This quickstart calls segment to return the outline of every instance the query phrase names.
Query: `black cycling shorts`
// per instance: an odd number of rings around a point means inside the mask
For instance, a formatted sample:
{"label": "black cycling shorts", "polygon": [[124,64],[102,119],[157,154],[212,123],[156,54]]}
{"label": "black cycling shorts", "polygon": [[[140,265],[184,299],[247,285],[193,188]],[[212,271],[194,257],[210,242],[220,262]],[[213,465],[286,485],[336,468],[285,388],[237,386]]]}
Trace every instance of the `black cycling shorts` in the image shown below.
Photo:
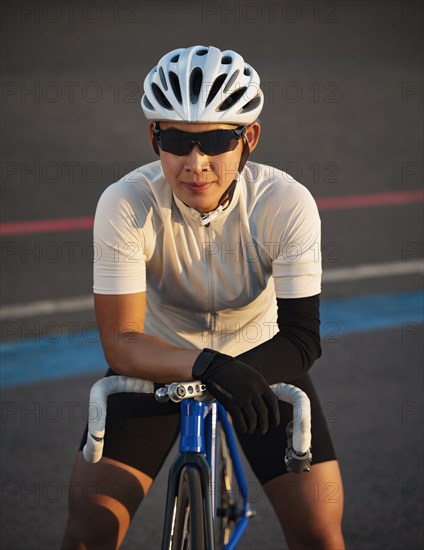
{"label": "black cycling shorts", "polygon": [[[131,466],[143,472],[154,479],[162,466],[179,433],[179,405],[172,402],[163,404],[156,402],[153,394],[120,393],[109,396],[107,414],[104,451],[103,455]],[[292,418],[292,407],[285,403],[280,402],[281,421],[279,426],[271,428],[266,434],[237,434],[241,446],[256,476],[262,484],[273,479],[282,474],[287,473],[284,460],[286,441],[285,427]],[[332,443],[320,404],[309,375],[294,380],[294,385],[305,391],[311,401],[312,433],[312,464],[336,459]],[[86,441],[87,427],[80,445],[81,451]],[[110,368],[105,376],[116,375]]]}

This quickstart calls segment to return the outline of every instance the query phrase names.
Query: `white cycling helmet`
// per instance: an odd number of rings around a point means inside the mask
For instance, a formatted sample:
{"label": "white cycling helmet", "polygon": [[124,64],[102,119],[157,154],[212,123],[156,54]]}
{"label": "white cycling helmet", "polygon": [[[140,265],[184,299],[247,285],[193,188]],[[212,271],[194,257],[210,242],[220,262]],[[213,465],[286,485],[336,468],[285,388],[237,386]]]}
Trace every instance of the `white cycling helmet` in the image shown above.
{"label": "white cycling helmet", "polygon": [[212,46],[206,47],[200,46],[176,49],[163,56],[156,67],[151,70],[144,82],[144,94],[141,101],[142,108],[147,119],[155,121],[174,121],[196,123],[219,123],[247,125],[255,121],[261,112],[264,101],[258,74],[240,55],[231,50],[222,51]]}

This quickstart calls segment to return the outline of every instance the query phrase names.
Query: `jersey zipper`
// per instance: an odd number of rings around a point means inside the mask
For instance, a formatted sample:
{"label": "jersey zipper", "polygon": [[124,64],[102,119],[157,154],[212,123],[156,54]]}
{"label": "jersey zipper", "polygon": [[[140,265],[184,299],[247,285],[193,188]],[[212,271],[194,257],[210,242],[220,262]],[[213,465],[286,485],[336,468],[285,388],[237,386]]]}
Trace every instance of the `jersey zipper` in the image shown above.
{"label": "jersey zipper", "polygon": [[216,330],[217,321],[216,320],[215,286],[214,270],[212,264],[211,243],[212,245],[211,236],[211,229],[210,225],[204,226],[207,244],[206,258],[208,274],[209,285],[208,308],[206,327],[206,331],[208,336],[209,342],[208,346],[213,348],[213,336]]}

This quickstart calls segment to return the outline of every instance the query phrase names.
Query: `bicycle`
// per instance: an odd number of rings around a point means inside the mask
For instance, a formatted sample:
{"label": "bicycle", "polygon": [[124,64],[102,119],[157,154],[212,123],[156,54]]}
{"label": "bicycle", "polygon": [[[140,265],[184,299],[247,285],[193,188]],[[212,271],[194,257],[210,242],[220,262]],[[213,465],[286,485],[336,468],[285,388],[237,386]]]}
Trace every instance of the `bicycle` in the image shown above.
{"label": "bicycle", "polygon": [[[254,514],[248,503],[247,485],[237,448],[235,434],[224,407],[213,399],[200,381],[172,383],[156,390],[155,397],[160,403],[170,400],[180,404],[181,412],[179,452],[171,465],[169,473],[162,546],[162,550],[234,550],[247,526],[248,521]],[[122,376],[112,376],[98,380],[90,390],[89,421],[87,442],[83,450],[84,459],[94,463],[100,460],[103,450],[108,396],[115,393],[154,393],[153,382]],[[293,472],[309,471],[311,462],[310,403],[305,393],[291,384],[276,384],[271,387],[279,399],[293,404],[293,419],[287,426],[287,443],[285,459],[287,470]]]}

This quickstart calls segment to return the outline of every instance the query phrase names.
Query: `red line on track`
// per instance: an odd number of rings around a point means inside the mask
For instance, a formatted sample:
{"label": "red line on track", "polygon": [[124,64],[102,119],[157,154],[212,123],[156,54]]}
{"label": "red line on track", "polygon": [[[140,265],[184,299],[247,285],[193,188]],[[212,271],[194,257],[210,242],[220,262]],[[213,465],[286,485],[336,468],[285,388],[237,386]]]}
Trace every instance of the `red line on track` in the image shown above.
{"label": "red line on track", "polygon": [[[392,192],[344,196],[326,197],[321,197],[316,199],[319,210],[333,210],[360,207],[382,206],[397,205],[411,203],[419,203],[424,201],[424,191],[418,190],[411,191]],[[92,229],[94,217],[89,215],[88,217],[68,218],[12,222],[0,223],[0,235],[12,235],[57,232],[65,232]]]}
{"label": "red line on track", "polygon": [[66,218],[41,220],[14,222],[9,222],[0,224],[0,235],[14,235],[21,234],[40,233],[82,230],[92,229],[94,219],[93,215],[88,217]]}
{"label": "red line on track", "polygon": [[424,201],[424,191],[420,190],[414,191],[392,192],[356,195],[333,197],[321,197],[316,199],[319,210],[324,210],[348,208],[378,206],[394,205],[410,203],[418,203]]}

